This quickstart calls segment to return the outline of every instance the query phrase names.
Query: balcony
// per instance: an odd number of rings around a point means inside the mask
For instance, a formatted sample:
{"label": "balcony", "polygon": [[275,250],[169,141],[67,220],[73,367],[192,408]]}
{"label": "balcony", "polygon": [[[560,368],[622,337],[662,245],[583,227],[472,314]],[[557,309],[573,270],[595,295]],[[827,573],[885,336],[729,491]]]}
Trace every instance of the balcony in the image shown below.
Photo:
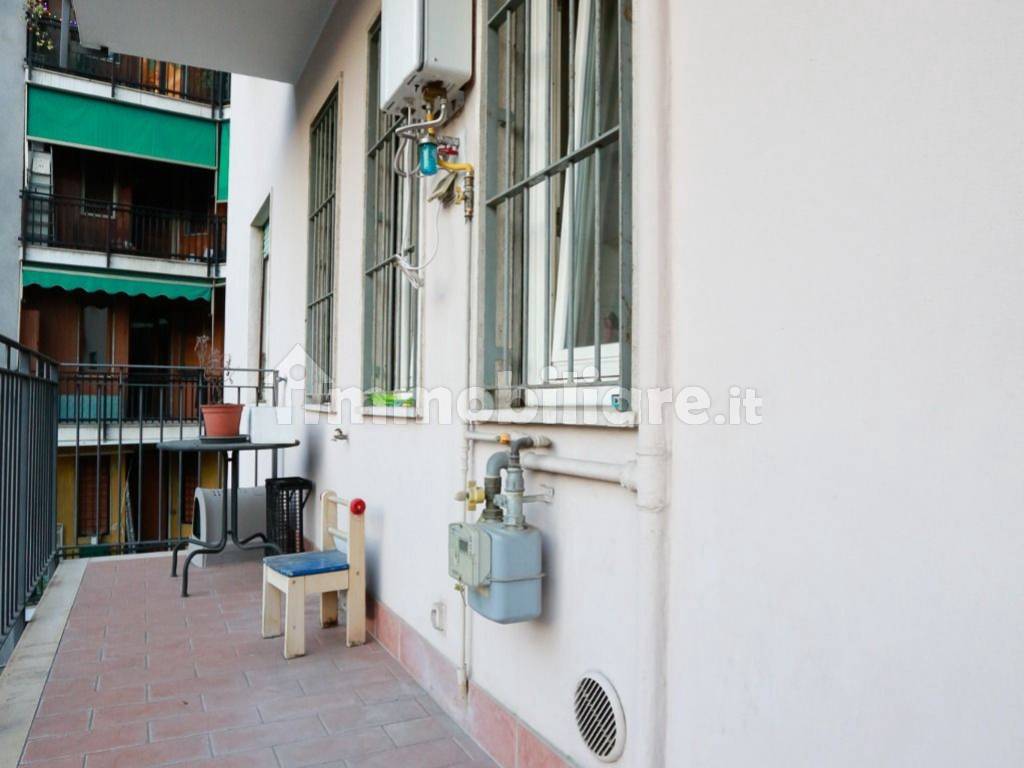
{"label": "balcony", "polygon": [[66,60],[62,67],[61,60],[62,31],[59,19],[45,17],[36,23],[39,29],[28,29],[26,59],[29,67],[48,70],[108,83],[112,89],[125,88],[206,105],[217,111],[230,103],[230,74],[199,67],[193,67],[89,47],[80,42],[77,26],[70,26]]}
{"label": "balcony", "polygon": [[[381,605],[371,604],[367,622],[372,635],[364,646],[347,647],[343,627],[321,627],[315,610],[306,610],[306,657],[284,660],[280,638],[261,639],[261,562],[214,562],[191,570],[189,599],[180,597],[180,581],[171,577],[167,548],[190,530],[190,521],[176,520],[162,489],[182,485],[181,475],[196,470],[189,483],[214,484],[217,469],[179,460],[157,465],[161,453],[144,462],[141,447],[124,443],[102,453],[77,442],[73,452],[56,448],[56,424],[155,422],[176,436],[186,424],[196,425],[207,382],[200,368],[130,366],[60,366],[0,336],[0,480],[6,493],[0,497],[0,608],[0,646],[18,643],[0,680],[4,717],[0,764],[36,766],[307,766],[331,764],[365,768],[420,765],[454,768],[496,768],[496,764],[442,707],[453,692],[415,679],[425,666],[445,663],[430,643]],[[152,484],[130,470],[85,485],[132,521],[110,519],[107,531],[97,518],[85,537],[110,543],[61,547],[54,533],[68,538],[67,464],[113,468],[115,460],[130,465],[134,462],[159,480]],[[274,371],[235,371],[226,383],[225,398],[272,400],[278,383]],[[496,711],[492,700],[471,685],[459,716],[482,742],[491,732],[479,724]],[[167,513],[160,541],[131,541],[123,536],[147,530],[143,507]],[[128,499],[120,478],[128,478],[141,495]],[[74,554],[139,553],[106,558],[69,558]],[[75,500],[74,518],[82,518],[81,500]],[[31,603],[34,614],[26,624],[26,606]]]}
{"label": "balcony", "polygon": [[[144,445],[162,440],[195,438],[200,434],[200,406],[209,401],[211,383],[203,369],[194,366],[111,364],[99,365],[77,364],[59,364],[58,442],[61,448],[72,447],[76,449]],[[275,370],[239,369],[226,370],[223,395],[226,402],[247,402],[276,403],[279,379]]]}
{"label": "balcony", "polygon": [[[113,365],[63,364],[59,366],[58,404],[57,511],[64,554],[104,554],[161,550],[191,533],[191,498],[197,485],[210,484],[211,473],[215,476],[218,468],[198,454],[169,458],[154,445],[165,440],[194,439],[202,434],[201,405],[209,401],[213,386],[203,369],[190,366]],[[225,376],[223,395],[225,401],[276,404],[279,379],[274,370],[230,369]],[[255,470],[271,468],[276,457],[255,451]]]}
{"label": "balcony", "polygon": [[[165,260],[194,266],[186,274],[214,276],[217,266],[225,261],[227,234],[226,217],[219,214],[120,204],[108,201],[97,201],[22,190],[22,239],[27,247],[40,246],[65,253],[55,262],[74,266],[119,266],[147,271],[164,271],[158,265],[133,262],[112,263],[111,255]],[[54,262],[53,254],[30,253],[26,260]],[[89,252],[103,255],[99,259],[78,255],[73,252]]]}
{"label": "balcony", "polygon": [[[193,569],[189,599],[181,599],[179,579],[169,577],[169,557],[165,555],[65,562],[63,578],[78,588],[68,596],[67,620],[47,676],[34,715],[15,704],[8,729],[27,731],[22,766],[97,766],[135,768],[176,765],[263,768],[318,766],[361,768],[498,768],[381,644],[370,637],[365,645],[346,647],[344,627],[320,628],[315,610],[305,611],[307,656],[287,661],[282,657],[280,639],[260,639],[261,567],[257,561]],[[44,601],[38,612],[47,620],[56,612]],[[39,656],[48,650],[26,643]],[[29,723],[17,722],[20,709]]]}

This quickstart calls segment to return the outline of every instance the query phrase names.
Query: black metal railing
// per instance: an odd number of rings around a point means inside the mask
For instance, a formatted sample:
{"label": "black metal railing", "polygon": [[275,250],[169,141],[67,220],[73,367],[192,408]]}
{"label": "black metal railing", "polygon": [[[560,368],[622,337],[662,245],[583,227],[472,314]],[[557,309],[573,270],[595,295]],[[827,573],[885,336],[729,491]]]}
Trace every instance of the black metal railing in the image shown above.
{"label": "black metal railing", "polygon": [[55,247],[183,260],[212,265],[223,263],[226,252],[227,229],[225,216],[207,212],[201,213],[144,206],[137,206],[22,190],[22,238],[25,243]]}
{"label": "black metal railing", "polygon": [[57,452],[58,412],[58,368],[55,362],[0,335],[0,665],[4,657],[4,649],[23,623],[25,607],[49,572],[57,551],[56,528],[56,474],[53,470]]}
{"label": "black metal railing", "polygon": [[[62,552],[67,555],[113,554],[167,549],[189,534],[194,487],[220,484],[203,479],[219,469],[204,463],[200,454],[168,454],[155,448],[158,442],[199,437],[203,432],[201,406],[212,402],[277,405],[283,381],[274,369],[228,369],[222,381],[212,381],[202,368],[183,366],[101,365],[61,364],[59,396],[60,460],[63,464],[58,506],[64,525]],[[257,450],[254,462],[254,482],[258,482],[259,472],[273,467],[275,455],[263,456]]]}
{"label": "black metal railing", "polygon": [[76,25],[70,26],[66,62],[61,67],[61,24],[59,19],[44,18],[35,23],[37,27],[28,29],[26,58],[30,68],[40,68],[59,71],[109,83],[112,88],[125,87],[209,105],[215,109],[230,104],[230,74],[213,70],[113,52],[82,45]]}

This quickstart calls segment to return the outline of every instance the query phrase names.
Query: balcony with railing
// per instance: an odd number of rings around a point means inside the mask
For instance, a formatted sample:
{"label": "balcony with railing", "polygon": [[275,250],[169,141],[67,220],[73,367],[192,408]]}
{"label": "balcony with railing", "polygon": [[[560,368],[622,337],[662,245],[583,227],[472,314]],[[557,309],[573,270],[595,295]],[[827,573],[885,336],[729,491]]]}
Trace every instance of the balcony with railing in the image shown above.
{"label": "balcony with railing", "polygon": [[67,27],[67,51],[62,53],[62,26],[59,18],[46,16],[31,22],[28,28],[26,60],[29,67],[49,70],[109,83],[112,89],[127,88],[187,101],[210,105],[215,110],[230,104],[230,74],[204,68],[184,65],[131,55],[111,52],[104,48],[95,48],[83,44],[74,21]]}
{"label": "balcony with railing", "polygon": [[51,569],[56,552],[54,508],[56,491],[53,469],[56,451],[58,367],[55,362],[0,335],[0,509],[0,668],[10,652],[10,640],[15,640],[24,622],[26,606]]}
{"label": "balcony with railing", "polygon": [[164,440],[197,437],[201,429],[201,406],[210,402],[215,393],[219,393],[225,402],[277,404],[280,380],[275,369],[226,369],[223,382],[214,383],[203,369],[197,366],[110,364],[60,364],[58,421],[61,447],[96,447],[145,444]]}
{"label": "balcony with railing", "polygon": [[[166,549],[191,532],[191,497],[201,478],[216,470],[198,454],[169,456],[155,448],[157,443],[171,440],[194,439],[204,434],[201,407],[217,395],[226,402],[277,405],[281,380],[275,370],[231,369],[215,384],[202,368],[187,366],[61,364],[59,368],[57,472],[58,476],[57,511],[64,554],[105,554]],[[268,468],[275,459],[256,450],[255,471]]]}
{"label": "balcony with railing", "polygon": [[[197,368],[57,365],[0,336],[0,632],[0,645],[17,646],[0,678],[3,713],[0,764],[37,766],[314,765],[496,767],[480,747],[442,711],[437,686],[420,687],[412,674],[426,667],[440,680],[445,657],[379,603],[372,608],[370,630],[383,640],[349,646],[349,632],[336,625],[353,623],[358,609],[349,598],[344,615],[295,617],[293,601],[284,611],[288,623],[306,621],[306,659],[287,659],[279,639],[264,639],[262,611],[272,609],[261,589],[264,565],[258,560],[226,555],[192,566],[187,600],[182,597],[182,578],[172,578],[170,549],[209,517],[195,517],[190,501],[199,486],[206,500],[229,471],[239,489],[239,459],[198,452],[169,453],[122,438],[115,446],[91,445],[84,439],[58,449],[56,429],[108,422],[158,425],[169,441],[200,421],[200,406],[211,389],[203,371]],[[235,370],[213,389],[229,400],[274,402],[280,380],[275,372]],[[277,472],[271,448],[253,463],[253,485]],[[494,713],[496,705],[472,688],[466,706]],[[335,495],[325,488],[322,505]],[[385,638],[401,637],[400,649]],[[30,617],[25,606],[38,599]]]}
{"label": "balcony with railing", "polygon": [[225,215],[124,204],[108,201],[96,201],[23,190],[22,237],[26,246],[42,246],[57,249],[160,258],[203,265],[210,271],[225,260],[227,232]]}

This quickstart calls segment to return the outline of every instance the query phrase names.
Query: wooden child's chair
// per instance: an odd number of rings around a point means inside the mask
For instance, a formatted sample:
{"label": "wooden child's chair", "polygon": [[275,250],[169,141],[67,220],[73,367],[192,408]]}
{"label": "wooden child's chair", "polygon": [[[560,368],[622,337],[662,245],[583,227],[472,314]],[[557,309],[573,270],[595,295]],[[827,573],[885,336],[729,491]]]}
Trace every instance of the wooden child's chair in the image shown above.
{"label": "wooden child's chair", "polygon": [[[281,635],[281,613],[280,598],[283,593],[285,603],[284,658],[291,658],[305,654],[305,598],[307,594],[320,594],[320,623],[323,628],[338,623],[338,591],[346,590],[346,642],[349,647],[365,643],[365,541],[364,520],[365,502],[358,498],[348,502],[339,499],[332,490],[321,493],[321,551],[265,557],[263,571],[262,637],[267,638]],[[338,503],[344,504],[349,510],[347,531],[341,531],[338,518]]]}

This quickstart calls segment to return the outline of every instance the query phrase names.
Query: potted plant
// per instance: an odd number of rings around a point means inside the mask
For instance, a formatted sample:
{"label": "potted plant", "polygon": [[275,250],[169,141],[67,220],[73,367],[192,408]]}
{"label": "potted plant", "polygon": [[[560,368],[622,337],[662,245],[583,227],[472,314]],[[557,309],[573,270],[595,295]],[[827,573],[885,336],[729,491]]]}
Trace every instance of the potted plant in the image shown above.
{"label": "potted plant", "polygon": [[214,347],[209,336],[201,335],[196,340],[195,349],[199,363],[203,371],[206,401],[201,407],[203,421],[205,425],[207,437],[238,437],[241,418],[244,406],[240,404],[224,403],[223,398],[225,381],[230,377],[226,370],[230,363],[229,358],[226,362],[222,352]]}
{"label": "potted plant", "polygon": [[46,0],[24,0],[24,13],[28,29],[31,35],[34,48],[41,51],[52,52],[55,46],[50,30],[50,25],[55,22],[59,23],[52,15]]}

